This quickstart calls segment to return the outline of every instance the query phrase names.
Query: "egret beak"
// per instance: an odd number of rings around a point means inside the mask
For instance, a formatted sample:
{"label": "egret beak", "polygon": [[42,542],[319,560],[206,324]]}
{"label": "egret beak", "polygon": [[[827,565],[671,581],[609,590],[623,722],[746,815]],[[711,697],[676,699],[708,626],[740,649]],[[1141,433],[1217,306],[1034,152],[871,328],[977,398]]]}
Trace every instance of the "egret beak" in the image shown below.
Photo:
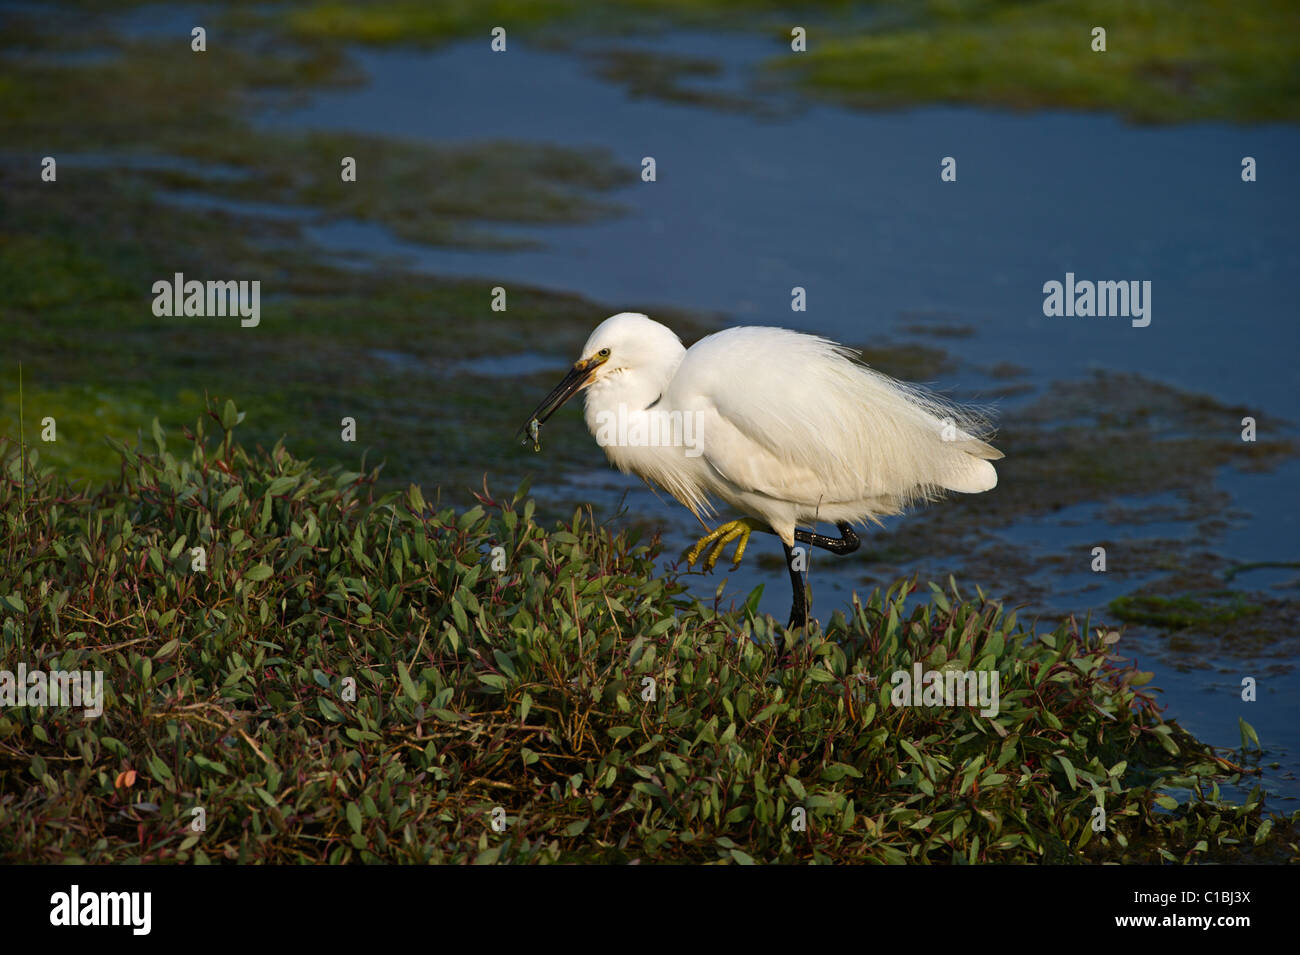
{"label": "egret beak", "polygon": [[530,429],[534,422],[539,425],[545,422],[572,397],[589,383],[596,368],[605,362],[608,356],[593,356],[576,362],[555,389],[542,401],[516,435],[521,439],[529,436],[535,443],[536,438]]}

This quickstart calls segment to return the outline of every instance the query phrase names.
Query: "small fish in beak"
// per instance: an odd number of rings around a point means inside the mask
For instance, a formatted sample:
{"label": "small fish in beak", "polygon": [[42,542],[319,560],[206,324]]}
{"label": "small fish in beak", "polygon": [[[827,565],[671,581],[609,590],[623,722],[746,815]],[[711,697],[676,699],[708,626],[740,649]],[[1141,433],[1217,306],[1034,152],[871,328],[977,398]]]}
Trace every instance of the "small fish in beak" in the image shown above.
{"label": "small fish in beak", "polygon": [[522,440],[526,437],[531,440],[535,452],[540,450],[539,427],[574,395],[580,391],[590,383],[596,370],[609,359],[609,349],[603,349],[599,354],[575,362],[563,379],[535,410],[526,423],[520,429],[516,436]]}

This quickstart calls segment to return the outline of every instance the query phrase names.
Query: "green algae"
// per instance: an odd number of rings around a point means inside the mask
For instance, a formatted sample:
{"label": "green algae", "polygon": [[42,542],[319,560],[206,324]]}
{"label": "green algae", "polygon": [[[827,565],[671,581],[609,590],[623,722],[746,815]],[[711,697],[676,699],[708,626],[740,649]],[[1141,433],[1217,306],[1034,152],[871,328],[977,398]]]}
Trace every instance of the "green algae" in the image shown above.
{"label": "green algae", "polygon": [[[838,2],[806,4],[793,14],[772,3],[723,0],[642,0],[602,6],[599,15],[572,0],[498,0],[431,5],[402,0],[359,8],[334,2],[287,3],[280,16],[285,28],[298,38],[382,44],[433,44],[479,36],[487,44],[492,26],[521,31],[594,29],[593,25],[651,22],[755,32],[773,37],[772,73],[784,73],[809,94],[871,109],[941,102],[1006,108],[1111,110],[1140,121],[1293,121],[1300,117],[1300,11],[1283,0],[1241,0],[1235,3],[1103,0],[1083,6],[1062,0],[1027,4],[1001,0],[935,0],[926,3],[884,2],[863,7]],[[790,29],[799,24],[808,30],[807,52],[790,52]],[[680,87],[659,77],[648,89],[679,95]],[[1093,28],[1107,30],[1106,52],[1093,51]],[[667,68],[633,64],[639,77],[653,76]]]}
{"label": "green algae", "polygon": [[1164,630],[1180,630],[1192,628],[1204,631],[1216,631],[1261,613],[1263,607],[1248,600],[1244,594],[1233,591],[1220,591],[1198,596],[1163,597],[1156,595],[1134,595],[1117,598],[1110,603],[1111,612],[1122,621],[1145,624]]}

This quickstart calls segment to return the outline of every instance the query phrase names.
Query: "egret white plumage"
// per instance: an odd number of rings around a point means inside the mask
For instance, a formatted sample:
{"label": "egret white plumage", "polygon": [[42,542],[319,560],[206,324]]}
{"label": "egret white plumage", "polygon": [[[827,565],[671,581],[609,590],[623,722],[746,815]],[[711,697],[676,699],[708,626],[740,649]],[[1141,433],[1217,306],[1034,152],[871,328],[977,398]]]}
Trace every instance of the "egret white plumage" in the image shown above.
{"label": "egret white plumage", "polygon": [[[736,542],[732,566],[738,566],[754,529],[776,533],[783,545],[794,594],[789,627],[807,621],[804,581],[792,561],[797,542],[846,555],[861,543],[852,529],[948,491],[979,493],[995,488],[998,476],[991,462],[1004,456],[984,440],[990,432],[985,418],[918,387],[897,381],[864,365],[854,351],[822,337],[771,327],[735,327],[709,335],[686,350],[672,330],[640,313],[621,313],[604,320],[591,334],[579,359],[521,429],[538,448],[537,428],[578,391],[585,390],[585,422],[615,466],[667,491],[706,525],[718,499],[746,516],[723,524],[701,538],[687,553],[688,564],[712,569],[728,544]],[[819,521],[836,525],[841,537],[833,539],[810,531]]]}

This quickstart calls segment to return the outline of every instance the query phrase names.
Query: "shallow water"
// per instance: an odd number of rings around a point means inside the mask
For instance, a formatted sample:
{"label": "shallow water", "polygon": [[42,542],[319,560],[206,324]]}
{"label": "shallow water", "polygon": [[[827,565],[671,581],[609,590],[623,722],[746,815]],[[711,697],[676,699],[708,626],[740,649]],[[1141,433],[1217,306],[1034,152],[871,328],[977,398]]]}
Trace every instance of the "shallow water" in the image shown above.
{"label": "shallow water", "polygon": [[[658,182],[633,184],[615,195],[631,212],[610,222],[520,229],[545,243],[544,250],[467,252],[382,242],[382,229],[357,237],[318,228],[316,238],[340,251],[359,238],[367,251],[411,253],[417,268],[576,291],[612,304],[671,304],[722,311],[736,321],[790,325],[862,345],[899,331],[906,315],[924,313],[977,331],[959,342],[964,355],[987,363],[1011,359],[1042,378],[1059,378],[1095,367],[1131,370],[1295,420],[1300,415],[1294,275],[1300,274],[1300,251],[1292,227],[1300,212],[1300,188],[1291,174],[1300,134],[1294,127],[1203,124],[1165,128],[1132,127],[1110,116],[931,108],[871,115],[817,105],[781,121],[628,97],[621,89],[596,79],[580,57],[514,45],[502,56],[472,42],[429,53],[356,51],[370,86],[318,94],[305,108],[261,115],[265,122],[396,135],[447,142],[505,139],[604,147],[635,167],[646,154],[657,160]],[[1070,271],[1079,279],[1152,281],[1152,325],[1137,329],[1121,318],[1044,318],[1042,285]],[[648,46],[751,63],[772,47],[752,38],[672,34]],[[1258,159],[1260,182],[1242,183],[1239,163],[1246,154]],[[938,166],[945,155],[958,159],[958,182],[940,183]],[[790,311],[791,287],[808,289],[808,312]]]}

